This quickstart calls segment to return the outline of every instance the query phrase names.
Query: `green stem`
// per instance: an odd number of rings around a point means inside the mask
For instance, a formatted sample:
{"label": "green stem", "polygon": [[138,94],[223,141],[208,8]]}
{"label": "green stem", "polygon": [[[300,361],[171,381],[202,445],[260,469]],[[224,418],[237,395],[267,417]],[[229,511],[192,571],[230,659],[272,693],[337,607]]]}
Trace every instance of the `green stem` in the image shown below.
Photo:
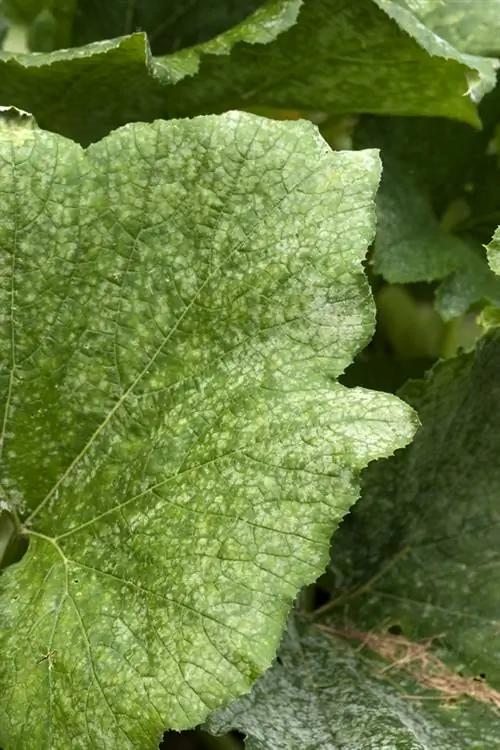
{"label": "green stem", "polygon": [[444,329],[440,350],[440,357],[444,359],[450,358],[456,355],[459,347],[461,338],[462,322],[463,322],[462,317],[453,319],[446,323]]}

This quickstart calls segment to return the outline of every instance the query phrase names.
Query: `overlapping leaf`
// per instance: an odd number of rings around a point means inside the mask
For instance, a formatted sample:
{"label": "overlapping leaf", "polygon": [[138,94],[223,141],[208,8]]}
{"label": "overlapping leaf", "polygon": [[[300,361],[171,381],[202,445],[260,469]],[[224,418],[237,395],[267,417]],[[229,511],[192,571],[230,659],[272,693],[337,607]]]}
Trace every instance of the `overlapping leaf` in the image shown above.
{"label": "overlapping leaf", "polygon": [[344,616],[349,617],[362,629],[383,629],[395,625],[410,639],[438,636],[452,664],[472,676],[484,675],[491,688],[500,687],[499,630],[500,588],[498,576],[500,472],[497,459],[500,436],[497,428],[500,402],[500,333],[493,330],[472,352],[442,363],[431,372],[425,382],[415,381],[403,389],[403,395],[418,411],[423,426],[411,446],[386,462],[379,462],[365,472],[363,496],[354,512],[335,537],[332,572],[337,580],[338,604],[345,603]]}
{"label": "overlapping leaf", "polygon": [[491,234],[491,223],[498,220],[498,195],[499,173],[495,157],[485,154],[492,127],[478,132],[465,125],[444,120],[425,120],[421,118],[388,118],[364,117],[355,131],[354,147],[377,147],[381,149],[384,171],[381,187],[377,197],[378,226],[372,259],[373,269],[391,283],[411,283],[443,279],[436,292],[436,307],[446,321],[465,314],[470,308],[489,302],[496,304],[500,297],[500,282],[488,268],[481,245]]}
{"label": "overlapping leaf", "polygon": [[[256,685],[250,695],[217,712],[208,725],[215,732],[236,728],[247,735],[247,750],[313,747],[330,749],[400,747],[423,750],[497,747],[500,668],[498,644],[500,597],[498,575],[499,486],[497,425],[500,399],[500,333],[496,329],[483,340],[474,352],[440,364],[426,379],[406,386],[406,399],[418,409],[423,425],[414,442],[394,457],[366,469],[362,498],[334,537],[332,565],[324,581],[334,594],[329,616],[331,625],[322,630],[322,623],[288,632],[277,663]],[[353,640],[356,649],[334,637],[335,632]],[[376,653],[383,661],[373,661]]]}
{"label": "overlapping leaf", "polygon": [[392,665],[375,660],[367,649],[353,648],[344,641],[315,627],[299,624],[298,628],[292,626],[282,645],[278,662],[258,681],[250,695],[240,699],[211,717],[207,727],[214,732],[223,732],[235,728],[246,735],[246,750],[302,750],[306,747],[321,750],[400,748],[407,750],[466,750],[483,747],[496,747],[498,719],[492,710],[471,701],[460,706],[443,706],[436,695],[425,693],[413,679],[396,670],[386,671]]}
{"label": "overlapping leaf", "polygon": [[465,266],[454,273],[440,284],[436,292],[436,307],[442,316],[444,320],[450,320],[466,313],[472,307],[478,305],[482,308],[486,303],[500,308],[500,279],[488,266],[481,248],[477,248],[475,252],[471,253]]}
{"label": "overlapping leaf", "polygon": [[446,39],[458,49],[474,54],[499,56],[500,48],[499,40],[500,30],[500,0],[442,0],[396,0],[399,4],[413,12],[430,28],[437,34]]}
{"label": "overlapping leaf", "polygon": [[387,0],[363,0],[347,4],[340,0],[270,0],[245,21],[208,42],[165,56],[152,58],[147,38],[141,33],[39,56],[4,54],[0,60],[0,100],[34,113],[40,125],[88,144],[127,121],[189,115],[258,106],[268,106],[332,112],[372,112],[398,114],[440,115],[478,124],[474,103],[495,84],[495,63],[484,58],[473,57],[460,53],[423,26],[412,14]]}
{"label": "overlapping leaf", "polygon": [[390,459],[378,462],[365,470],[362,498],[334,536],[331,568],[322,581],[331,591],[334,599],[315,625],[292,627],[284,641],[277,663],[259,680],[250,694],[213,715],[207,727],[214,733],[237,729],[245,734],[247,750],[298,750],[304,746],[321,749],[403,747],[413,750],[449,750],[497,747],[500,668],[498,641],[500,601],[498,574],[499,524],[498,420],[500,397],[500,331],[492,330],[473,352],[442,363],[423,381],[411,382],[404,391],[406,399],[418,410],[423,425],[413,443]]}
{"label": "overlapping leaf", "polygon": [[440,279],[467,265],[472,253],[464,242],[441,226],[437,211],[446,208],[446,192],[450,198],[462,192],[473,154],[485,147],[484,136],[476,135],[472,129],[462,124],[436,120],[428,122],[409,118],[398,121],[376,118],[365,118],[355,132],[354,146],[364,148],[369,144],[382,150],[384,171],[381,187],[377,198],[378,224],[373,257],[374,270],[391,283],[410,283]]}
{"label": "overlapping leaf", "polygon": [[[139,30],[147,33],[154,54],[167,54],[182,48],[203,42],[231,28],[252,14],[266,0],[212,0],[209,6],[202,0],[170,0],[166,2],[146,0],[109,0],[104,4],[95,0],[3,0],[0,7],[7,17],[30,27],[30,32],[42,32],[41,23],[44,19],[50,19],[54,30],[54,46],[47,49],[51,40],[39,38],[43,48],[29,47],[36,51],[51,51],[62,47],[79,46],[93,42],[111,39],[134,33]],[[67,44],[62,43],[67,37]]]}
{"label": "overlapping leaf", "polygon": [[290,604],[300,586],[315,579],[325,564],[330,532],[357,496],[357,474],[367,462],[409,441],[414,425],[410,410],[394,397],[332,384],[373,331],[373,309],[361,264],[374,228],[373,194],[380,175],[375,152],[332,154],[311,124],[274,122],[233,112],[226,116],[125,127],[84,151],[75,143],[15,121],[0,131],[2,369],[2,508],[9,507],[30,547],[19,564],[5,569],[0,578],[0,742],[5,750],[25,750],[28,741],[41,750],[155,748],[163,729],[194,726],[213,708],[247,689],[272,660]]}

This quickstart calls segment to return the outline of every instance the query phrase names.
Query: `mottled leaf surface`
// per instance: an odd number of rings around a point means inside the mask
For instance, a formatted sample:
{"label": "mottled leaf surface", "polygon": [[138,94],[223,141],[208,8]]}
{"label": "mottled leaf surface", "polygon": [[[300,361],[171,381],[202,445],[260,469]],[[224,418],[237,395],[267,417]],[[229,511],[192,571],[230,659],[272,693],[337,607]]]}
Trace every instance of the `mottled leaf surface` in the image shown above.
{"label": "mottled leaf surface", "polygon": [[495,84],[495,64],[488,59],[463,55],[424,27],[410,12],[385,0],[359,0],[355,3],[333,0],[270,0],[245,21],[206,43],[153,59],[146,35],[140,32],[113,40],[97,42],[83,47],[34,56],[3,54],[0,58],[0,100],[34,113],[40,125],[86,143],[96,140],[126,121],[165,118],[263,106],[332,112],[371,112],[403,115],[414,114],[442,116],[478,124],[474,102]]}
{"label": "mottled leaf surface", "polygon": [[500,0],[397,0],[397,2],[417,15],[425,25],[459,49],[473,54],[498,56],[500,49],[499,37],[500,33]]}
{"label": "mottled leaf surface", "polygon": [[374,311],[361,263],[374,230],[373,194],[380,178],[376,152],[332,153],[310,123],[278,123],[239,112],[222,116],[127,126],[84,151],[77,144],[14,120],[0,130],[1,279],[2,505],[20,518],[29,549],[19,564],[7,568],[0,577],[0,743],[5,750],[25,750],[27,741],[41,750],[155,748],[164,729],[191,727],[228,699],[244,692],[271,662],[293,598],[304,583],[315,579],[327,563],[329,534],[358,495],[358,473],[367,463],[409,441],[415,426],[411,410],[397,398],[333,383],[373,332]]}
{"label": "mottled leaf surface", "polygon": [[[424,693],[415,682],[400,672],[383,673],[384,663],[373,658],[366,649],[353,648],[343,640],[324,633],[316,627],[303,625],[298,628],[291,627],[284,640],[279,655],[279,660],[256,684],[251,693],[217,712],[208,722],[209,731],[222,733],[235,728],[246,735],[246,750],[343,750],[348,747],[357,750],[463,750],[497,747],[498,719],[490,709],[470,701],[459,706],[445,706],[434,696]],[[416,700],[423,694],[423,701]]]}
{"label": "mottled leaf surface", "polygon": [[396,626],[410,639],[437,635],[456,668],[472,676],[483,674],[490,685],[498,689],[500,682],[499,615],[500,610],[499,561],[499,505],[500,471],[497,457],[500,447],[498,424],[500,397],[500,333],[492,332],[478,344],[475,351],[444,362],[436,367],[424,381],[411,381],[401,394],[418,412],[423,425],[411,446],[387,461],[375,464],[365,472],[362,499],[335,537],[331,574],[335,577],[339,608],[344,601],[343,616],[349,617],[362,629]]}

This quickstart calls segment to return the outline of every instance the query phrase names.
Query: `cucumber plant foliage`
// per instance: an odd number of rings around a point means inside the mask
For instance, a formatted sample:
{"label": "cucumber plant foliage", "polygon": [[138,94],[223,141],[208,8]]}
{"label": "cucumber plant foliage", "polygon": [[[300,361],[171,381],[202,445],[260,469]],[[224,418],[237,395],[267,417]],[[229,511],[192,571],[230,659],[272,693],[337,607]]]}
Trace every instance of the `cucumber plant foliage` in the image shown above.
{"label": "cucumber plant foliage", "polygon": [[404,0],[243,0],[190,1],[2,0],[0,8],[0,742],[1,750],[151,750],[184,745],[182,731],[198,728],[189,746],[273,750],[395,748],[446,750],[500,747],[499,575],[500,255],[500,89],[496,85],[500,1]]}

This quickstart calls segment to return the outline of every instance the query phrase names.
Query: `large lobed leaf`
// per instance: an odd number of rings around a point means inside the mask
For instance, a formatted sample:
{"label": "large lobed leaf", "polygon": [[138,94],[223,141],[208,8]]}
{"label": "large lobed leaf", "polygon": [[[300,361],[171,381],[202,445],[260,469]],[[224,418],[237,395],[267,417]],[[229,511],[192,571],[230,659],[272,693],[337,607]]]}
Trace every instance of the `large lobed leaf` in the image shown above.
{"label": "large lobed leaf", "polygon": [[412,444],[388,460],[376,462],[365,471],[362,497],[333,538],[332,563],[324,582],[331,590],[334,599],[314,624],[292,628],[283,642],[278,661],[256,684],[251,693],[214,714],[207,727],[215,733],[235,728],[247,735],[247,750],[299,750],[303,748],[377,750],[382,747],[416,750],[466,750],[498,747],[498,710],[500,702],[499,614],[500,610],[499,559],[499,494],[500,484],[498,419],[500,398],[500,332],[497,327],[484,338],[475,351],[441,363],[422,381],[410,382],[403,392],[408,402],[417,409],[423,425]]}
{"label": "large lobed leaf", "polygon": [[[266,105],[303,110],[439,115],[478,124],[474,102],[495,85],[495,62],[462,54],[424,27],[412,14],[388,0],[357,0],[355,4],[337,0],[270,0],[245,21],[205,43],[153,59],[145,33],[137,33],[112,40],[98,41],[83,47],[33,56],[4,53],[0,58],[0,100],[34,113],[40,125],[86,143],[102,137],[111,129],[131,120],[150,120]],[[171,37],[185,39],[185,26],[181,16],[179,29],[171,28]]]}
{"label": "large lobed leaf", "polygon": [[164,728],[193,727],[212,709],[245,690],[271,662],[293,599],[301,585],[314,580],[326,565],[329,535],[358,494],[358,471],[370,461],[408,442],[415,426],[411,410],[394,397],[332,383],[372,334],[374,311],[361,263],[374,230],[373,195],[379,180],[379,161],[374,151],[332,153],[310,123],[278,123],[239,113],[222,116],[127,126],[84,151],[76,143],[17,122],[0,130],[2,369],[2,507],[19,517],[30,548],[19,564],[7,568],[0,577],[0,742],[5,750],[25,750],[28,740],[40,750],[154,748]]}

